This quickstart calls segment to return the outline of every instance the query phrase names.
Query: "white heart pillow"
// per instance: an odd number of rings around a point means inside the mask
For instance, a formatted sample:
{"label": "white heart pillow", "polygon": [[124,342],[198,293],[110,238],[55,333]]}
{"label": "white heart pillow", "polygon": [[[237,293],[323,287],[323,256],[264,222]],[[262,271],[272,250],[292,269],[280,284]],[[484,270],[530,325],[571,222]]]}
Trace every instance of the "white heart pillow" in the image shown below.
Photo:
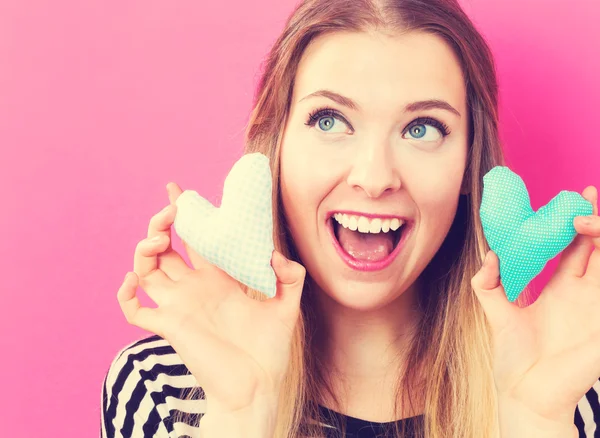
{"label": "white heart pillow", "polygon": [[186,190],[176,200],[177,210],[174,225],[177,234],[198,254],[242,283],[265,294],[270,298],[274,297],[276,292],[276,277],[270,263],[273,250],[272,185],[272,177],[268,158],[259,152],[245,155],[235,163],[225,180],[221,205],[218,209],[194,191]]}

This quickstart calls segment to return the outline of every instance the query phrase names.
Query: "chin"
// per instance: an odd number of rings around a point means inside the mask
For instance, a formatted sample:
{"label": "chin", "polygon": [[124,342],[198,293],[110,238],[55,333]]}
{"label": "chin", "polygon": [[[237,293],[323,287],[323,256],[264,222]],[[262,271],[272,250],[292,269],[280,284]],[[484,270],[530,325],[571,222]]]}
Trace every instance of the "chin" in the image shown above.
{"label": "chin", "polygon": [[379,283],[371,281],[358,281],[348,280],[342,281],[341,280],[330,282],[319,287],[319,293],[325,295],[337,304],[349,309],[364,311],[372,311],[384,307],[403,294],[395,286],[389,283]]}

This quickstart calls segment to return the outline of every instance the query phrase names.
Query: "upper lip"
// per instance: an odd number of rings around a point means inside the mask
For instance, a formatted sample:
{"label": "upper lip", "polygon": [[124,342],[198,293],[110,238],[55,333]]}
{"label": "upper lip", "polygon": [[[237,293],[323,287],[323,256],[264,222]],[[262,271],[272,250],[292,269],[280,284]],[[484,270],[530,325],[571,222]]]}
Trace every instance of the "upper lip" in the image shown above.
{"label": "upper lip", "polygon": [[363,216],[372,219],[374,218],[389,219],[397,218],[405,222],[409,222],[410,218],[401,214],[389,213],[372,213],[374,212],[369,213],[357,211],[347,210],[332,210],[327,213],[326,220],[338,213],[357,216]]}

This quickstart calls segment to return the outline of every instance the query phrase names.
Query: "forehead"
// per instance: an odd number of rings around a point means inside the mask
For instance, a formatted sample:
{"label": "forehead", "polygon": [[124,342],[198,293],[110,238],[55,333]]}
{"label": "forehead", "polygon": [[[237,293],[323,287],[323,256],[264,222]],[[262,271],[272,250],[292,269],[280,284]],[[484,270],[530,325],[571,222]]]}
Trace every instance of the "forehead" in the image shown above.
{"label": "forehead", "polygon": [[329,89],[352,98],[362,107],[376,106],[379,110],[387,105],[397,110],[399,105],[418,100],[434,98],[445,100],[464,114],[465,102],[465,86],[459,62],[452,50],[441,38],[430,34],[414,32],[396,36],[389,36],[378,33],[339,32],[321,36],[312,41],[306,49],[300,61],[294,84],[294,102],[319,89]]}

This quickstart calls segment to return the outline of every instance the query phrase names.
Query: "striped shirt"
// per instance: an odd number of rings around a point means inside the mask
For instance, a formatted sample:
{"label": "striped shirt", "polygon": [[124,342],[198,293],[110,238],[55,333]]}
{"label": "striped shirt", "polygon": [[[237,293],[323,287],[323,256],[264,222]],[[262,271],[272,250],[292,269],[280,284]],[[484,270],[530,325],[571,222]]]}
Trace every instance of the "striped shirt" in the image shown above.
{"label": "striped shirt", "polygon": [[[166,341],[155,334],[130,344],[117,353],[104,378],[101,397],[101,415],[100,438],[193,438],[198,436],[199,430],[195,425],[205,412],[206,404],[202,391],[194,400],[185,400],[193,387],[197,387],[197,382],[174,350]],[[346,438],[376,438],[385,436],[383,427],[392,423],[377,423],[343,415],[319,405],[325,428],[329,438],[337,437],[333,419],[345,420],[347,429]],[[574,422],[579,431],[579,438],[600,438],[600,405],[599,401],[600,385],[599,380],[579,403],[575,412]],[[413,429],[415,422],[422,422],[422,415],[397,421],[404,424],[409,432]],[[180,421],[182,412],[188,415]]]}

